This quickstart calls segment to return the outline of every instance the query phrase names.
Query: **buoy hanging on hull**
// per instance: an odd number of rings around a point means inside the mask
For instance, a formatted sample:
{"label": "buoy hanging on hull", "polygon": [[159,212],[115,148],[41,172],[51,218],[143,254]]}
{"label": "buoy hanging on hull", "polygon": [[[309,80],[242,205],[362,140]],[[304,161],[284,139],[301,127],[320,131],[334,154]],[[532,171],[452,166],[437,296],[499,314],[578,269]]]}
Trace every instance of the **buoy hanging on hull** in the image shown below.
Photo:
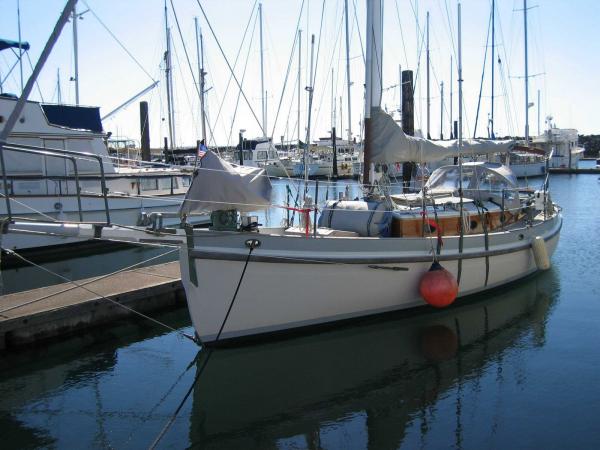
{"label": "buoy hanging on hull", "polygon": [[453,275],[441,266],[438,262],[434,262],[431,266],[428,272],[424,274],[420,281],[419,287],[419,291],[424,300],[429,304],[437,308],[441,308],[446,307],[453,303],[457,296],[459,287],[457,281]]}
{"label": "buoy hanging on hull", "polygon": [[539,270],[548,270],[551,266],[544,238],[540,236],[536,236],[532,243],[532,248],[536,265]]}

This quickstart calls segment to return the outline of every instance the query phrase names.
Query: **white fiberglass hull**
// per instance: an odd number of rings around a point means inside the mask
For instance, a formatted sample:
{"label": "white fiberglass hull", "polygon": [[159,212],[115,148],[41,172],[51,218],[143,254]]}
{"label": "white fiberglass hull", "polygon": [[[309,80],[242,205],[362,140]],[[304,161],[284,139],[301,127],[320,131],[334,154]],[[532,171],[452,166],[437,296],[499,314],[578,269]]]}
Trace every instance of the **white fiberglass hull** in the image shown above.
{"label": "white fiberglass hull", "polygon": [[539,162],[524,164],[511,164],[510,167],[511,170],[517,178],[533,177],[544,176],[546,173],[546,164],[544,160]]}
{"label": "white fiberglass hull", "polygon": [[[426,305],[418,291],[419,281],[432,263],[431,243],[428,238],[309,238],[248,233],[213,234],[196,232],[193,249],[189,251],[183,245],[181,253],[181,271],[191,317],[198,336],[205,343],[214,342],[230,305],[248,253],[245,240],[258,239],[261,245],[253,252],[234,304],[218,341],[298,328]],[[530,242],[538,235],[545,239],[548,254],[552,255],[557,244],[562,220],[559,215],[535,226],[509,232],[492,233],[489,237],[489,251],[484,251],[484,235],[466,235],[461,261],[458,256],[458,238],[446,237],[440,259],[442,266],[457,276],[461,264],[460,297],[500,286],[538,271]],[[191,279],[196,276],[197,284]]]}

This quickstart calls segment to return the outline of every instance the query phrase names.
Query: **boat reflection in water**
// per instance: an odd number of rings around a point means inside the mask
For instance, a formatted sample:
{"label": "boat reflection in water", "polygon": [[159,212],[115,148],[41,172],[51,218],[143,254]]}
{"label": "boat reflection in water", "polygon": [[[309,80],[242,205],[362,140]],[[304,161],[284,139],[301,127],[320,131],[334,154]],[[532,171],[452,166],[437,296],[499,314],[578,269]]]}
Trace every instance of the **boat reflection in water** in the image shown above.
{"label": "boat reflection in water", "polygon": [[[405,441],[408,427],[417,420],[421,420],[419,434],[428,433],[427,417],[432,421],[440,418],[430,417],[442,399],[456,397],[450,416],[443,419],[451,422],[457,439],[461,439],[461,414],[460,395],[453,395],[464,380],[478,381],[490,370],[501,372],[503,360],[506,356],[544,345],[546,321],[553,303],[554,272],[550,271],[520,283],[505,291],[488,293],[486,298],[442,311],[420,313],[383,321],[371,321],[309,336],[251,346],[215,350],[195,387],[190,423],[190,443],[203,447],[250,448],[318,448],[322,447],[397,448]],[[202,355],[197,362],[197,369],[203,365]]]}

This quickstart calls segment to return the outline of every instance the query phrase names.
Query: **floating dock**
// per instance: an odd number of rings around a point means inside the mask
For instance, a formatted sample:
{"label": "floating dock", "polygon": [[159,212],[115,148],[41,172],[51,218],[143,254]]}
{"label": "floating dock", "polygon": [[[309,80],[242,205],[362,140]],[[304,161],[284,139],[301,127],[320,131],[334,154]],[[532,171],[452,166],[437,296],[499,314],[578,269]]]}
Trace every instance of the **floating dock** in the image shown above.
{"label": "floating dock", "polygon": [[108,298],[127,307],[144,314],[169,307],[181,306],[185,305],[185,294],[181,283],[179,261],[124,271],[113,275],[90,278],[76,281],[78,285],[86,287],[77,287],[72,283],[66,283],[0,296],[0,350],[8,349],[78,332],[87,328],[108,324],[112,321],[127,316],[135,316],[132,312],[104,298]]}

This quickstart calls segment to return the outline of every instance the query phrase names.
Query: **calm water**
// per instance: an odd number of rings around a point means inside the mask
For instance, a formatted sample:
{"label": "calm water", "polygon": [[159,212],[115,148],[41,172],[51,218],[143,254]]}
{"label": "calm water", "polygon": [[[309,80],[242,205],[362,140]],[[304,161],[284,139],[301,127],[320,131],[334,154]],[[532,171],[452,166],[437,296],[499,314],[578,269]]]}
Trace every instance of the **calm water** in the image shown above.
{"label": "calm water", "polygon": [[[553,197],[564,207],[564,225],[552,270],[444,311],[432,311],[357,324],[313,335],[240,348],[216,350],[174,424],[161,443],[161,448],[319,449],[464,448],[596,448],[600,439],[600,350],[600,272],[596,258],[600,253],[598,200],[600,185],[597,175],[552,177]],[[194,344],[145,322],[122,324],[40,348],[0,357],[0,431],[3,448],[147,448],[181,401],[204,359]],[[160,319],[182,330],[191,331],[186,309],[160,315]]]}

